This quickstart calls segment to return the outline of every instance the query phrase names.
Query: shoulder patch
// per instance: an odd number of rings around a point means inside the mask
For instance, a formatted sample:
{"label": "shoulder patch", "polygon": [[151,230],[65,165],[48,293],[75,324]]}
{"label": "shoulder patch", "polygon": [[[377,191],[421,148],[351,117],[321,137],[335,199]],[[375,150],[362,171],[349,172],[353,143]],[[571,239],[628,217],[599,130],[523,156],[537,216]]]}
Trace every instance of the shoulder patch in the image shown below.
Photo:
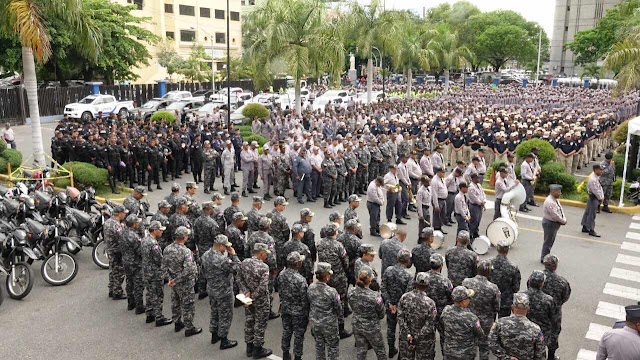
{"label": "shoulder patch", "polygon": [[381,297],[377,297],[376,300],[377,304],[381,304],[382,303],[382,299]]}
{"label": "shoulder patch", "polygon": [[476,320],[475,327],[476,329],[480,329],[481,327],[480,321],[478,320]]}

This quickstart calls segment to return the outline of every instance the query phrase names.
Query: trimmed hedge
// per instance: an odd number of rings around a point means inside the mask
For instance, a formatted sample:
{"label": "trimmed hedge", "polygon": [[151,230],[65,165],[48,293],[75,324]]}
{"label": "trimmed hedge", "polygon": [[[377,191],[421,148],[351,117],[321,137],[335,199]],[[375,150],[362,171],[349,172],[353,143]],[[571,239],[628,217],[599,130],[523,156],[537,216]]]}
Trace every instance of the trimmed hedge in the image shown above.
{"label": "trimmed hedge", "polygon": [[626,144],[627,135],[628,131],[628,127],[629,121],[632,119],[629,119],[620,124],[617,129],[613,132],[612,137],[612,139],[616,142],[620,144]]}
{"label": "trimmed hedge", "polygon": [[261,148],[264,144],[268,143],[268,140],[264,137],[260,135],[254,134],[251,135],[245,138],[243,135],[243,140],[249,142],[247,143],[251,143],[253,141],[257,141],[258,144]]}
{"label": "trimmed hedge", "polygon": [[151,121],[156,122],[160,122],[161,120],[165,120],[168,124],[172,124],[176,121],[176,117],[174,113],[173,112],[165,111],[159,111],[154,113],[151,117]]}
{"label": "trimmed hedge", "polygon": [[[7,163],[11,164],[11,167],[12,171],[16,169],[21,166],[23,158],[22,153],[21,154],[18,150],[12,149],[5,149],[0,155],[0,157],[4,159]],[[8,170],[7,169],[5,164],[5,168],[0,168],[0,172],[5,172]]]}
{"label": "trimmed hedge", "polygon": [[503,165],[507,164],[506,163],[506,161],[500,160],[498,161],[494,161],[491,165],[492,170],[497,173],[499,168]]}
{"label": "trimmed hedge", "polygon": [[566,172],[563,165],[559,163],[553,162],[542,166],[542,172],[536,183],[536,190],[543,193],[548,192],[549,185],[554,184],[558,184],[563,186],[562,192],[568,194],[572,194],[576,192],[577,182],[574,176]]}
{"label": "trimmed hedge", "polygon": [[7,145],[3,138],[2,140],[0,137],[0,154],[4,152],[7,149]]}
{"label": "trimmed hedge", "polygon": [[76,162],[68,162],[63,165],[65,169],[69,170],[70,165],[73,164],[73,176],[76,187],[86,187],[90,186],[96,188],[105,184],[108,180],[108,173],[107,169],[99,168],[90,163]]}
{"label": "trimmed hedge", "polygon": [[555,159],[556,155],[555,149],[553,147],[550,143],[544,140],[540,139],[532,139],[523,142],[516,147],[516,153],[519,159],[525,159],[526,155],[531,152],[532,148],[536,147],[539,149],[538,156],[538,160],[541,166]]}
{"label": "trimmed hedge", "polygon": [[245,106],[242,111],[242,115],[252,120],[257,117],[258,118],[264,118],[269,116],[269,111],[264,105],[256,103],[250,103]]}

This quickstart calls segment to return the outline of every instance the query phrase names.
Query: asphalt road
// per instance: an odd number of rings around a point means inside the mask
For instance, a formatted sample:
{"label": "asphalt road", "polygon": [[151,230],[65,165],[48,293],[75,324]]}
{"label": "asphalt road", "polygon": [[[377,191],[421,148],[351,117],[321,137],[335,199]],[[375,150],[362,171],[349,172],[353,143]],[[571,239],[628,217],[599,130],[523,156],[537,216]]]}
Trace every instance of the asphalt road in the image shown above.
{"label": "asphalt road", "polygon": [[[136,316],[126,310],[126,302],[115,302],[107,297],[107,271],[99,269],[91,260],[90,248],[76,255],[81,267],[77,276],[69,285],[55,288],[45,283],[39,275],[40,263],[34,264],[36,282],[32,291],[25,300],[15,301],[7,298],[0,309],[1,329],[0,359],[96,359],[100,358],[129,359],[215,358],[244,359],[243,325],[244,313],[241,308],[235,309],[230,338],[239,341],[240,347],[223,352],[209,343],[210,336],[208,332],[209,308],[207,300],[196,300],[195,324],[205,330],[203,334],[190,338],[173,332],[173,327],[155,328],[152,324],[144,324],[144,315]],[[570,301],[563,307],[563,322],[558,355],[563,359],[574,359],[580,354],[585,359],[591,359],[597,347],[597,339],[605,327],[610,327],[620,312],[620,306],[640,300],[640,290],[635,289],[640,281],[640,273],[633,272],[640,264],[640,239],[640,218],[619,214],[600,214],[596,220],[597,230],[603,237],[598,239],[583,236],[579,229],[583,209],[564,207],[570,223],[560,230],[553,252],[560,257],[559,272],[570,281],[573,290]],[[535,208],[532,212],[518,218],[520,236],[511,251],[510,258],[519,265],[523,278],[521,289],[526,289],[526,279],[533,270],[540,269],[539,254],[542,243],[541,208]],[[274,355],[281,356],[280,341],[282,328],[280,319],[269,321],[265,346],[274,350]],[[316,215],[312,224],[318,235],[321,226],[327,222],[330,211],[316,203],[311,206]],[[18,149],[29,153],[30,131],[25,127],[16,127]],[[368,214],[363,202],[357,213],[365,227],[365,241],[379,247],[381,239],[368,237]],[[411,232],[405,244],[409,249],[417,244],[417,216],[411,212],[412,218],[405,227]],[[355,359],[354,339],[341,340],[341,359]],[[284,211],[290,224],[297,220],[302,206],[293,201]],[[168,193],[169,184],[165,184],[165,191],[149,193],[148,199],[154,211],[158,201]],[[315,352],[312,338],[308,331],[305,343],[306,358],[312,358]],[[443,254],[454,242],[452,228],[439,252]],[[170,291],[165,287],[164,315],[170,316]],[[43,133],[47,150],[53,126],[46,125]],[[492,211],[486,211],[481,226],[482,231],[490,223]],[[240,205],[243,210],[250,210],[250,200],[243,198]],[[491,258],[497,254],[492,248],[483,258]],[[199,201],[206,201],[209,197],[202,193],[197,196]],[[263,211],[270,211],[273,205],[266,203]],[[344,204],[336,209],[342,213],[347,208]],[[188,176],[181,179],[182,186],[189,180]],[[379,271],[380,264],[377,258],[374,263]],[[386,322],[382,321],[382,330],[386,332]],[[215,186],[221,188],[219,178]],[[230,203],[227,197],[225,207]]]}

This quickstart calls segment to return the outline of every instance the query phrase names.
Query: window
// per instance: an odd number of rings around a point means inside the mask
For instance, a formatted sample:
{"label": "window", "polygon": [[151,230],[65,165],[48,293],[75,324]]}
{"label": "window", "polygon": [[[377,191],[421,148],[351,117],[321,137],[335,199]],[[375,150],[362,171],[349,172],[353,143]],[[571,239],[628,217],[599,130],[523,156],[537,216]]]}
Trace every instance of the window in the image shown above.
{"label": "window", "polygon": [[164,7],[165,14],[166,13],[171,13],[175,12],[173,10],[173,4],[166,4],[165,2]]}
{"label": "window", "polygon": [[195,31],[187,30],[180,30],[180,41],[187,42],[192,42],[194,41],[196,36]]}
{"label": "window", "polygon": [[219,44],[225,44],[226,42],[226,37],[225,33],[215,33],[215,42]]}
{"label": "window", "polygon": [[183,5],[179,5],[179,13],[180,15],[195,16],[195,10],[194,6]]}
{"label": "window", "polygon": [[137,10],[142,10],[143,8],[143,0],[127,0],[128,5],[129,4],[133,4],[137,6]]}
{"label": "window", "polygon": [[240,21],[240,14],[239,12],[231,11],[230,14],[230,20],[235,21]]}
{"label": "window", "polygon": [[167,31],[166,34],[165,33],[167,39],[169,39],[174,40],[175,38],[175,32],[171,31]]}
{"label": "window", "polygon": [[201,7],[200,10],[200,17],[203,17],[210,18],[210,8],[205,8]]}
{"label": "window", "polygon": [[215,18],[218,19],[225,19],[225,11],[223,10],[215,9]]}

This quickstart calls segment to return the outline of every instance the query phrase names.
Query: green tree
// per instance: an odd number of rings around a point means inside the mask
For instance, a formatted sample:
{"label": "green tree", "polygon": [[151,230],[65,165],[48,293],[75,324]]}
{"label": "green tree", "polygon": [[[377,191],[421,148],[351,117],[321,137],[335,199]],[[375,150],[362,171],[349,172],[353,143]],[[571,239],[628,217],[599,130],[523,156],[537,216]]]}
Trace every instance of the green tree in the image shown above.
{"label": "green tree", "polygon": [[443,71],[445,80],[445,91],[449,91],[449,71],[452,69],[459,69],[465,65],[463,64],[473,57],[471,51],[465,46],[460,45],[456,34],[445,30],[440,30],[435,37],[430,40],[427,46],[429,50],[430,55],[434,57],[436,63],[438,68]]}
{"label": "green tree", "polygon": [[526,60],[528,56],[532,56],[535,51],[532,44],[527,41],[527,32],[523,29],[514,25],[491,25],[476,38],[476,55],[490,64],[496,72],[508,61],[522,59]]}
{"label": "green tree", "polygon": [[210,77],[210,66],[204,60],[210,60],[210,56],[206,54],[204,47],[198,43],[192,45],[190,53],[188,57],[180,62],[176,72],[192,82],[202,82],[206,80],[208,75]]}
{"label": "green tree", "polygon": [[619,92],[628,92],[632,90],[640,88],[640,29],[636,29],[636,32],[623,40],[613,45],[611,50],[606,57],[604,63],[604,68],[615,73],[615,78],[618,82],[618,87],[615,89]]}
{"label": "green tree", "polygon": [[34,151],[34,162],[41,167],[46,165],[43,146],[39,110],[35,61],[45,62],[51,54],[51,47],[49,34],[46,24],[46,18],[51,17],[65,18],[67,26],[75,31],[75,41],[84,45],[82,49],[85,56],[96,59],[99,52],[100,34],[91,19],[83,17],[83,3],[79,0],[0,0],[0,33],[9,37],[13,34],[18,35],[22,48],[22,62],[23,80],[27,95],[29,110],[31,118],[32,140]]}
{"label": "green tree", "polygon": [[173,75],[177,73],[182,66],[183,59],[177,52],[173,46],[167,42],[164,42],[160,47],[157,54],[158,64],[166,69],[168,74],[171,80]]}
{"label": "green tree", "polygon": [[403,16],[398,16],[397,20],[400,24],[398,46],[394,49],[393,58],[393,62],[395,67],[406,72],[407,76],[407,97],[412,98],[412,83],[413,69],[419,69],[430,70],[434,64],[435,55],[427,49],[427,45],[431,37],[434,34],[432,30],[428,29],[425,24],[420,23],[409,17]]}
{"label": "green tree", "polygon": [[600,79],[602,76],[602,71],[601,67],[594,63],[590,64],[587,64],[583,66],[582,71],[583,69],[581,76],[584,77],[589,77],[597,79]]}
{"label": "green tree", "polygon": [[428,10],[426,20],[430,23],[439,23],[448,24],[452,30],[457,31],[460,26],[467,21],[470,17],[481,13],[478,7],[467,1],[458,1],[452,5],[448,3],[443,3],[435,7]]}

